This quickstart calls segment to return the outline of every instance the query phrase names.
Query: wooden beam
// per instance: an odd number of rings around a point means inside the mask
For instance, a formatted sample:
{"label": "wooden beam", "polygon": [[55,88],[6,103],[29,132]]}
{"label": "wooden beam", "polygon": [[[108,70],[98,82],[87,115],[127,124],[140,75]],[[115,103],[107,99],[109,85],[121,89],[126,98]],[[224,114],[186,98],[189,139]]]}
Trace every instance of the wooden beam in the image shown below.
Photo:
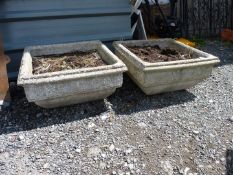
{"label": "wooden beam", "polygon": [[8,107],[10,104],[11,99],[9,89],[9,85],[7,71],[7,67],[6,65],[10,62],[10,58],[4,54],[4,51],[2,38],[0,35],[0,111],[3,108]]}

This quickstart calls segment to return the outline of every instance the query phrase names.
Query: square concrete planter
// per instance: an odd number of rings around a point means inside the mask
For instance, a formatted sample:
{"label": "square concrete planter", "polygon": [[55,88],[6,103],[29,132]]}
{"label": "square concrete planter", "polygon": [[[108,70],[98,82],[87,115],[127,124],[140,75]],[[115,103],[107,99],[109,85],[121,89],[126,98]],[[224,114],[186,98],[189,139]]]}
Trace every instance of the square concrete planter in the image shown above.
{"label": "square concrete planter", "polygon": [[[216,64],[220,62],[218,58],[214,56],[209,54],[185,45],[172,39],[158,39],[157,40],[153,40],[121,41],[113,43],[116,55],[125,63],[128,68],[128,74],[141,89],[148,95],[157,94],[165,92],[180,90],[189,88],[195,85],[211,75],[212,69]],[[174,48],[183,51],[190,53],[191,51],[195,58],[195,59],[184,60],[164,62],[151,63],[142,61],[141,59],[131,52],[124,46],[153,46],[158,45],[161,49],[168,47]]]}
{"label": "square concrete planter", "polygon": [[[41,46],[37,46],[25,48],[18,77],[18,85],[23,86],[28,100],[30,102],[34,102],[38,105],[45,108],[51,108],[64,106],[95,100],[102,99],[114,93],[117,88],[122,86],[123,80],[123,74],[127,69],[123,62],[116,57],[108,48],[99,41],[89,41],[91,42],[86,42]],[[91,68],[85,68],[77,69],[34,75],[33,72],[32,62],[33,56],[40,56],[45,55],[69,53],[69,52],[78,51],[87,52],[85,51],[97,50],[101,57],[108,65]]]}

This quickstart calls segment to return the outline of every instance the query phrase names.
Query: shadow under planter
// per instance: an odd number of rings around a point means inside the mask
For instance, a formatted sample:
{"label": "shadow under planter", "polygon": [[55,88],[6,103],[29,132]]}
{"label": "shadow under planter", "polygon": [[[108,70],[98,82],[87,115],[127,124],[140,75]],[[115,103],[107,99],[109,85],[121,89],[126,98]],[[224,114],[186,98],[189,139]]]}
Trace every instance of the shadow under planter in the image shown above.
{"label": "shadow under planter", "polygon": [[[65,106],[80,103],[102,99],[114,93],[117,88],[122,86],[123,80],[123,74],[127,69],[125,65],[104,45],[99,41],[89,41],[91,42],[86,42],[63,44],[29,47],[25,49],[22,60],[18,80],[18,84],[24,87],[26,96],[29,102],[34,102],[38,105],[45,108],[51,108]],[[36,75],[32,73],[33,71],[32,59],[39,56],[70,53],[75,51],[84,52],[88,52],[96,50],[101,57],[107,64],[102,66],[87,68],[74,69],[48,73],[44,73]]]}
{"label": "shadow under planter", "polygon": [[[49,109],[42,108],[38,106],[33,103],[29,103],[25,97],[20,96],[16,95],[15,97],[13,94],[12,103],[12,107],[7,111],[5,110],[0,113],[0,135],[5,134],[13,133],[23,131],[28,131],[41,128],[48,127],[53,125],[57,125],[68,124],[68,123],[82,120],[88,118],[96,117],[98,115],[107,111],[104,100],[93,101],[91,102],[74,105],[68,106],[69,107],[64,107]],[[15,92],[15,87],[14,90]]]}
{"label": "shadow under planter", "polygon": [[226,155],[226,175],[233,175],[233,150],[227,150]]}
{"label": "shadow under planter", "polygon": [[[210,76],[212,72],[213,67],[220,62],[218,58],[214,56],[209,54],[185,45],[172,39],[158,39],[156,40],[144,40],[126,41],[122,41],[114,42],[114,46],[116,55],[125,63],[128,68],[128,74],[132,79],[142,90],[145,94],[150,95],[173,91],[186,89],[191,87],[197,84]],[[171,48],[176,49],[185,53],[190,53],[194,56],[190,59],[187,59],[175,61],[161,62],[150,63],[144,61],[129,50],[127,47],[155,47],[158,46],[162,49]]]}
{"label": "shadow under planter", "polygon": [[116,91],[112,96],[108,97],[108,99],[112,105],[113,108],[116,113],[122,115],[127,115],[148,110],[155,110],[160,109],[171,106],[177,105],[181,105],[185,103],[194,101],[196,97],[195,95],[186,90],[184,90],[173,92],[166,93],[155,95],[151,95],[149,96],[144,94],[138,86],[125,74],[124,75],[124,82],[122,87],[116,90]]}

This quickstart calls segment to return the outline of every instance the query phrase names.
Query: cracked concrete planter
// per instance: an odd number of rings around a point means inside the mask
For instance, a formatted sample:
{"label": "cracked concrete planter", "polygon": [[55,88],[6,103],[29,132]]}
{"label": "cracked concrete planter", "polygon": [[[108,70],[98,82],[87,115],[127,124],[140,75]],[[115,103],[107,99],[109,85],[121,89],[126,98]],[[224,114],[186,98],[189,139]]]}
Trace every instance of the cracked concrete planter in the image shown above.
{"label": "cracked concrete planter", "polygon": [[[214,56],[209,54],[185,45],[172,39],[159,39],[155,40],[119,41],[113,43],[116,55],[125,63],[128,68],[128,74],[134,81],[147,95],[151,95],[166,92],[180,90],[189,88],[197,84],[210,76],[212,72],[212,68],[218,63],[220,62],[218,58]],[[188,52],[192,52],[196,59],[174,61],[166,62],[161,62],[153,63],[145,62],[138,57],[123,46],[151,46],[158,45],[162,48],[171,47],[180,50]]]}
{"label": "cracked concrete planter", "polygon": [[[64,106],[95,100],[102,99],[114,93],[117,88],[122,86],[123,80],[123,74],[127,69],[123,62],[116,57],[108,48],[99,41],[92,41],[90,42],[86,42],[41,46],[37,46],[25,48],[18,77],[18,84],[24,87],[26,96],[29,102],[34,102],[38,105],[45,108],[51,108]],[[36,75],[32,73],[33,68],[32,63],[33,56],[69,53],[73,51],[90,51],[96,49],[101,57],[108,65],[91,68],[85,68],[61,71]]]}

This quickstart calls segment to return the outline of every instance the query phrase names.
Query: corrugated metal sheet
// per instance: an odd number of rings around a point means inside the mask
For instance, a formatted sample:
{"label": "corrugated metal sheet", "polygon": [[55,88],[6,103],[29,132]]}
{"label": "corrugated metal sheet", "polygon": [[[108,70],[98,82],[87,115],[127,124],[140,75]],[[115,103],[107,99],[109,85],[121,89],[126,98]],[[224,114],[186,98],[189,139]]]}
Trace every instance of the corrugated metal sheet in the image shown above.
{"label": "corrugated metal sheet", "polygon": [[95,40],[110,41],[131,38],[130,19],[130,4],[129,0],[1,0],[0,5],[0,29],[3,34],[5,49],[12,59],[9,69],[10,75],[11,77],[17,75],[18,68],[20,61],[23,48],[27,46],[34,45],[49,44],[71,42],[87,40]]}

